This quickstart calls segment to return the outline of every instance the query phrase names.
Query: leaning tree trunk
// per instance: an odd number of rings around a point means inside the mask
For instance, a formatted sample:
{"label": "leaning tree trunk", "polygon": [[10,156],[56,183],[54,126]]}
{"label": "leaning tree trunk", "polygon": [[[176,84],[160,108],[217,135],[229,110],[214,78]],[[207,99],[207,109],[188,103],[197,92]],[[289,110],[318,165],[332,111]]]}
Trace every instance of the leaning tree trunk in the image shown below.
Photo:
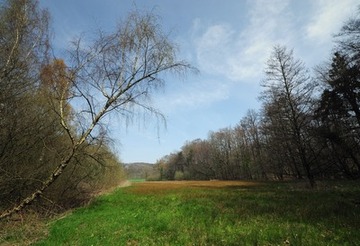
{"label": "leaning tree trunk", "polygon": [[[160,74],[168,72],[184,74],[189,69],[195,70],[187,63],[177,59],[175,46],[161,30],[156,18],[151,14],[140,15],[136,12],[129,15],[126,21],[120,24],[119,28],[113,33],[106,35],[102,32],[99,38],[89,46],[81,45],[80,39],[74,43],[74,49],[71,53],[70,57],[74,64],[73,68],[66,73],[64,78],[60,75],[59,79],[65,79],[65,84],[59,87],[61,95],[59,99],[59,108],[55,111],[60,115],[61,124],[72,143],[72,147],[67,157],[63,159],[46,180],[42,183],[41,187],[12,208],[0,214],[0,219],[11,215],[31,203],[38,197],[57,179],[72,160],[81,146],[89,136],[102,118],[110,112],[115,111],[124,116],[131,116],[137,107],[151,113],[162,116],[158,111],[148,104],[151,92],[160,87],[164,82]],[[80,125],[86,126],[79,140],[72,132],[66,122],[66,111],[70,94],[68,90],[71,85],[72,91],[71,96],[81,100],[83,108],[78,111],[86,116],[87,122]]]}
{"label": "leaning tree trunk", "polygon": [[43,193],[56,179],[60,176],[63,171],[68,165],[72,159],[75,153],[74,147],[68,157],[61,161],[60,165],[57,166],[47,180],[43,182],[41,187],[25,198],[17,205],[12,208],[5,211],[0,214],[0,219],[6,218],[7,217],[19,211],[31,203]]}
{"label": "leaning tree trunk", "polygon": [[19,211],[31,203],[43,193],[50,185],[54,183],[71,161],[81,145],[84,143],[87,138],[91,133],[100,120],[106,113],[111,104],[112,100],[113,99],[109,99],[107,104],[100,111],[93,120],[93,121],[87,130],[86,130],[78,141],[75,141],[73,136],[70,130],[65,121],[64,113],[63,109],[64,107],[62,103],[60,105],[61,124],[67,133],[72,143],[72,147],[70,152],[68,156],[62,160],[58,166],[54,170],[48,178],[42,183],[41,187],[36,190],[31,194],[25,198],[18,204],[12,208],[5,211],[0,214],[0,219],[5,218]]}

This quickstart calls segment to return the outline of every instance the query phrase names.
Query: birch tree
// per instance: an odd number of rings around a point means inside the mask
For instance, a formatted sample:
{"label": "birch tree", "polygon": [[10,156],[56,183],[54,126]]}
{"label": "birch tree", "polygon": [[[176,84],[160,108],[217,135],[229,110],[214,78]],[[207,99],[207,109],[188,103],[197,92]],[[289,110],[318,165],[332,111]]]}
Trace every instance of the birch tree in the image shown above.
{"label": "birch tree", "polygon": [[[89,142],[102,137],[105,128],[102,123],[110,122],[109,114],[118,114],[118,119],[127,119],[137,112],[149,112],[158,117],[162,117],[161,113],[151,105],[151,95],[164,84],[164,76],[169,73],[182,75],[193,68],[186,62],[177,58],[177,47],[162,30],[157,18],[151,13],[140,14],[136,12],[129,14],[127,18],[120,23],[114,32],[110,33],[99,31],[96,37],[91,40],[87,40],[79,38],[72,43],[72,47],[69,51],[69,60],[65,64],[69,64],[66,83],[59,87],[57,102],[54,106],[54,110],[58,116],[61,127],[71,143],[62,159],[42,182],[41,186],[12,208],[1,213],[0,218],[4,218],[21,209],[28,204],[32,202],[54,183],[81,149]],[[73,108],[71,120],[67,117],[69,108]]]}

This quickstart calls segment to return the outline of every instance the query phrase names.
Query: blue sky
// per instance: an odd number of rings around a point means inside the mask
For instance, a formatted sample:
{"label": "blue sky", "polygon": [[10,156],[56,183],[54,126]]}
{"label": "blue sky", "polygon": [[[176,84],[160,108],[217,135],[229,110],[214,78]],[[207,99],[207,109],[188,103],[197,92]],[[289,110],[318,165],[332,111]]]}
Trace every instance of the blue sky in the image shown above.
{"label": "blue sky", "polygon": [[274,45],[281,44],[294,49],[295,56],[305,62],[309,69],[324,62],[330,57],[333,44],[332,35],[338,32],[344,22],[355,13],[359,0],[176,0],[40,0],[41,7],[48,8],[51,14],[54,37],[53,43],[56,55],[61,57],[63,51],[74,37],[89,33],[99,28],[111,31],[120,19],[125,17],[128,12],[135,9],[151,11],[160,16],[162,27],[179,46],[179,56],[185,59],[200,70],[200,74],[190,74],[185,78],[167,77],[164,90],[153,95],[152,102],[166,117],[166,127],[151,117],[140,118],[127,126],[119,119],[110,127],[115,149],[123,162],[154,162],[166,154],[179,150],[186,141],[198,138],[206,139],[209,131],[215,131],[222,128],[236,125],[249,109],[259,109],[260,103],[257,99],[261,90],[259,83],[263,77],[264,65]]}

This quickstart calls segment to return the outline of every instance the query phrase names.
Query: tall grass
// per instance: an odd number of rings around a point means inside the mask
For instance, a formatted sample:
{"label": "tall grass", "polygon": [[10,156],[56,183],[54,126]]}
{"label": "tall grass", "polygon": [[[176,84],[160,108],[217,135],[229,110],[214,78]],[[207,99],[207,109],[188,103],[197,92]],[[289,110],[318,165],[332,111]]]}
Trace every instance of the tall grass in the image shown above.
{"label": "tall grass", "polygon": [[89,206],[77,210],[69,216],[55,221],[51,224],[48,238],[35,245],[360,245],[360,209],[359,184],[352,182],[345,185],[340,183],[328,183],[316,191],[305,188],[302,183],[224,183],[220,185],[216,182],[142,182],[130,187],[120,189],[109,195],[101,196]]}

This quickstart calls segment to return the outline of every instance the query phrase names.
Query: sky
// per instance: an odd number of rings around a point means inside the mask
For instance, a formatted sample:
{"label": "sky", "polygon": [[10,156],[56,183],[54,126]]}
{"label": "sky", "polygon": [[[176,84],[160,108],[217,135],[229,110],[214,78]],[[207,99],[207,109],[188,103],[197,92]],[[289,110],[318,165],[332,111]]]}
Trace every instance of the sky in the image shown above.
{"label": "sky", "polygon": [[152,96],[152,105],[164,114],[167,123],[160,122],[154,117],[141,117],[127,125],[119,118],[109,126],[110,135],[113,140],[113,147],[122,162],[126,163],[137,162],[154,163],[165,155],[178,151],[188,141],[196,139],[206,139],[210,131],[216,131],[222,128],[237,125],[250,109],[258,110],[262,103],[257,99],[261,91],[260,83],[264,76],[265,65],[275,45],[283,45],[294,50],[294,56],[303,61],[310,70],[330,59],[334,43],[333,35],[337,33],[345,21],[355,14],[359,0],[60,0],[40,0],[40,6],[50,11],[54,53],[60,59],[72,39],[81,35],[91,34],[95,30],[100,28],[111,32],[120,20],[126,18],[127,14],[135,9],[142,11],[149,11],[159,16],[161,27],[179,47],[178,56],[198,69],[200,73],[190,73],[184,78],[166,76],[165,88]]}

